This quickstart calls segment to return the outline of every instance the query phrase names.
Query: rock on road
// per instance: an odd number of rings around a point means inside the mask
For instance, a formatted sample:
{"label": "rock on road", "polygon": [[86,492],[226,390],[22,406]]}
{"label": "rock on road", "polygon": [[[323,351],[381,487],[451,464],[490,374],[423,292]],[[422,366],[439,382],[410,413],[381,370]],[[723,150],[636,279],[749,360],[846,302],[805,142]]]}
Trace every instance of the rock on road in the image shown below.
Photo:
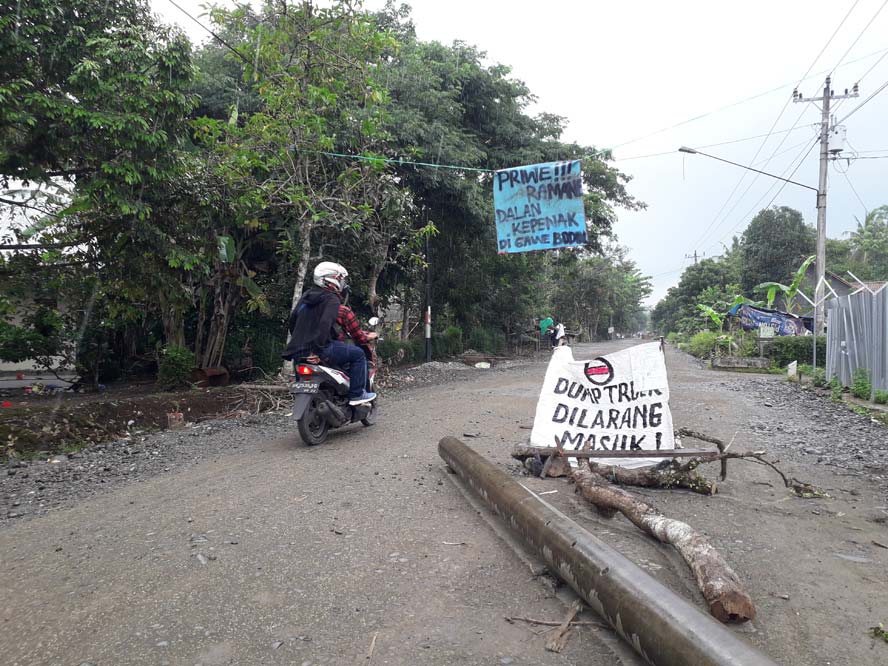
{"label": "rock on road", "polygon": [[[525,625],[505,623],[507,614],[559,620],[565,608],[459,493],[437,455],[436,444],[443,435],[477,434],[467,441],[485,455],[516,472],[508,451],[525,439],[546,365],[539,361],[508,370],[471,373],[459,381],[416,388],[385,398],[378,426],[335,431],[326,445],[308,449],[284,417],[268,415],[261,426],[242,424],[181,444],[220,452],[137,482],[119,483],[107,491],[43,515],[7,523],[0,531],[0,615],[0,654],[9,666],[45,664],[302,664],[617,664],[608,635],[590,630],[574,631],[562,655],[544,651],[544,638]],[[789,497],[766,469],[738,463],[713,499],[682,493],[644,492],[666,512],[691,523],[709,535],[748,584],[760,614],[745,636],[784,664],[877,664],[888,652],[866,636],[866,627],[888,619],[888,597],[884,574],[887,552],[869,544],[888,541],[879,511],[885,504],[885,483],[866,474],[843,476],[847,468],[815,463],[793,439],[800,415],[788,412],[778,433],[770,432],[775,416],[762,414],[762,397],[774,394],[780,379],[718,374],[700,368],[684,355],[669,353],[675,422],[729,439],[735,431],[745,432],[751,448],[763,444],[779,453],[794,475],[828,488],[833,499],[803,500]],[[562,479],[528,481],[560,492],[549,497],[628,556],[699,605],[691,578],[669,549],[649,541],[622,519],[606,521],[582,506]],[[597,355],[625,346],[624,342],[577,348],[576,357]],[[829,447],[832,432],[805,438],[805,446]],[[222,444],[236,438],[237,450]]]}

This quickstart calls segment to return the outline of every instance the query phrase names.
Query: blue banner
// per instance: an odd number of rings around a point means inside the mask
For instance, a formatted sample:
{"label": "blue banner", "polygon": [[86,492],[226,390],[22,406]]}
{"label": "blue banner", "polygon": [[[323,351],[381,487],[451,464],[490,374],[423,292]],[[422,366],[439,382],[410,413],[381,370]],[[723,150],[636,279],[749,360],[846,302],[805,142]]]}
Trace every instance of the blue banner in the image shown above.
{"label": "blue banner", "polygon": [[494,198],[499,254],[563,248],[586,245],[587,241],[583,202],[582,177],[579,160],[525,166],[496,171],[494,183]]}
{"label": "blue banner", "polygon": [[773,327],[776,336],[800,336],[806,334],[807,325],[806,318],[800,317],[786,313],[753,306],[746,304],[736,306],[729,311],[730,315],[739,317],[741,325],[744,330],[757,330],[763,325]]}

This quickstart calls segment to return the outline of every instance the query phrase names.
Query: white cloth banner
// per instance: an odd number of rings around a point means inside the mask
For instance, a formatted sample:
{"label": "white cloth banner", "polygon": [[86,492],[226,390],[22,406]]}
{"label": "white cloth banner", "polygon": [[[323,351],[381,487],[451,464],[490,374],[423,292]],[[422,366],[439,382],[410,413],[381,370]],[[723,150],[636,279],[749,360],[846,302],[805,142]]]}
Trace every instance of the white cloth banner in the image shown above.
{"label": "white cloth banner", "polygon": [[[665,361],[658,342],[639,345],[588,361],[574,360],[571,347],[558,347],[553,351],[538,403],[530,445],[541,447],[555,447],[556,439],[565,450],[649,450],[674,449],[673,423],[668,403],[669,391]],[[663,458],[601,458],[598,462],[630,468],[644,467],[656,464]]]}

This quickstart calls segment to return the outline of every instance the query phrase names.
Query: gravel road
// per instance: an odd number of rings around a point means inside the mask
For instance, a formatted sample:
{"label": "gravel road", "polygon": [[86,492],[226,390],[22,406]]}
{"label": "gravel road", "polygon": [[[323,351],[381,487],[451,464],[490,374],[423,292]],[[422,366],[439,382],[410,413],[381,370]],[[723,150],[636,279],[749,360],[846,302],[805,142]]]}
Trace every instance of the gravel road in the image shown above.
{"label": "gravel road", "polygon": [[[285,414],[268,414],[118,442],[50,462],[7,467],[0,478],[0,561],[6,574],[0,584],[0,652],[7,664],[368,664],[619,664],[606,632],[577,630],[561,655],[544,651],[544,637],[502,619],[509,614],[559,620],[565,606],[495,533],[453,485],[435,450],[442,435],[462,436],[478,450],[517,475],[522,469],[508,457],[512,444],[526,440],[545,366],[542,361],[499,370],[426,369],[417,387],[386,394],[378,426],[338,430],[324,447],[305,448]],[[826,489],[830,498],[804,500],[790,496],[770,469],[734,461],[716,497],[659,491],[642,492],[669,515],[686,520],[708,535],[746,582],[760,612],[754,623],[738,630],[782,664],[880,664],[888,661],[888,646],[869,639],[866,628],[888,620],[887,550],[888,540],[888,440],[885,428],[776,377],[714,373],[683,354],[668,355],[675,423],[735,441],[738,449],[767,448],[792,475]],[[581,503],[563,479],[528,479],[579,521],[696,604],[701,602],[685,566],[669,548],[653,543],[623,519],[604,520]],[[576,357],[599,355],[626,343],[577,348]]]}

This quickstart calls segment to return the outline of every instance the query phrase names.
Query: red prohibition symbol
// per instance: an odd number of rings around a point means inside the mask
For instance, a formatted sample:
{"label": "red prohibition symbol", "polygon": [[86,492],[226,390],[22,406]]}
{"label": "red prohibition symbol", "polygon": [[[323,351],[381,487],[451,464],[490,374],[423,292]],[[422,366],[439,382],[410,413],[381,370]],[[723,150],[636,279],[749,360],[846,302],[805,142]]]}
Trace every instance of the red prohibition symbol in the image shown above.
{"label": "red prohibition symbol", "polygon": [[603,357],[599,357],[585,364],[584,373],[587,379],[593,384],[599,386],[603,386],[612,381],[614,373],[612,364]]}

